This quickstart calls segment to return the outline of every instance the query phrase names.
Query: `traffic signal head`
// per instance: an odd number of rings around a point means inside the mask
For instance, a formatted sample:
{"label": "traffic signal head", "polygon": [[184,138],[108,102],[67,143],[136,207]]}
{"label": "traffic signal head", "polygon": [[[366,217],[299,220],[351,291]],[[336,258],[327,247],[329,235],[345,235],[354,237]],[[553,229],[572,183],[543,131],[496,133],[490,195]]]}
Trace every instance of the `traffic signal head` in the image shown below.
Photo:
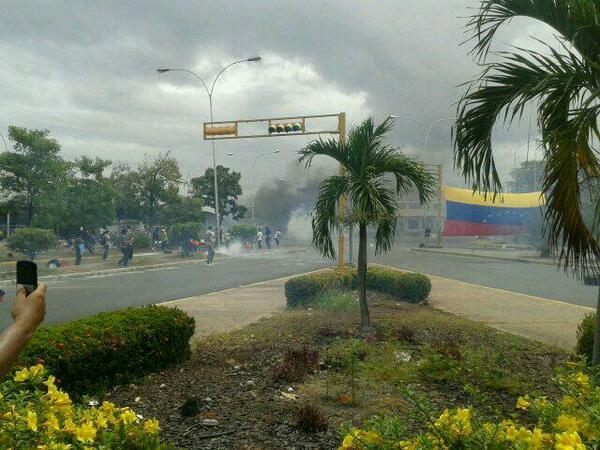
{"label": "traffic signal head", "polygon": [[293,123],[289,123],[285,124],[279,123],[273,123],[269,124],[268,130],[269,134],[275,133],[291,132],[295,132],[302,131],[303,127],[301,122],[297,122]]}

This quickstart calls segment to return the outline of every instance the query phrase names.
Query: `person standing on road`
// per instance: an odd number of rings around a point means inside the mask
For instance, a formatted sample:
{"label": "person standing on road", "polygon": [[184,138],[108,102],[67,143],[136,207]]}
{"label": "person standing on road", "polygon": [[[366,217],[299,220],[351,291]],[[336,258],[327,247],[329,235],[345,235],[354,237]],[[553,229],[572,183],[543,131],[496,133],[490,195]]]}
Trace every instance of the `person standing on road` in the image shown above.
{"label": "person standing on road", "polygon": [[269,226],[267,226],[265,230],[265,241],[268,249],[271,249],[272,243],[272,232]]}
{"label": "person standing on road", "polygon": [[214,244],[215,234],[212,230],[212,226],[209,226],[205,234],[204,239],[204,244],[207,251],[207,265],[212,265],[214,257]]}
{"label": "person standing on road", "polygon": [[1,289],[0,290],[0,303],[2,303],[4,299],[5,295],[5,291]]}
{"label": "person standing on road", "polygon": [[166,230],[163,226],[161,229],[159,234],[160,246],[162,252],[165,252],[168,242],[168,235]]}
{"label": "person standing on road", "polygon": [[130,253],[131,250],[131,257],[133,252],[133,247],[130,242],[129,238],[127,236],[123,236],[123,240],[121,241],[120,248],[122,255],[121,259],[117,262],[119,267],[126,267],[129,265]]}
{"label": "person standing on road", "polygon": [[75,265],[77,266],[81,264],[83,254],[85,247],[81,239],[78,238],[74,240],[73,245],[73,249],[75,253]]}
{"label": "person standing on road", "polygon": [[262,249],[263,235],[262,231],[259,228],[256,236],[257,246],[258,249]]}
{"label": "person standing on road", "polygon": [[102,258],[104,261],[107,260],[109,251],[111,244],[111,238],[108,229],[101,229],[101,233],[99,239],[100,245],[101,245],[103,249],[103,253]]}
{"label": "person standing on road", "polygon": [[278,245],[279,247],[281,236],[281,232],[279,228],[274,235],[274,239],[277,247]]}

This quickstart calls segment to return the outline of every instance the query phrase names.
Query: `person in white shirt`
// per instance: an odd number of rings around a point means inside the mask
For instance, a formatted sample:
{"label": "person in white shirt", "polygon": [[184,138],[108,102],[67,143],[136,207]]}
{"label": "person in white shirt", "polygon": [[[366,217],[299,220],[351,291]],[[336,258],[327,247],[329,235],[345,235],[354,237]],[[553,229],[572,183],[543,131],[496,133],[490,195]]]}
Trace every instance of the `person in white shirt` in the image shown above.
{"label": "person in white shirt", "polygon": [[214,243],[215,235],[212,230],[212,226],[209,226],[205,234],[204,239],[204,244],[207,251],[207,265],[212,265],[214,257],[215,252],[214,251]]}
{"label": "person in white shirt", "polygon": [[276,243],[276,244],[278,247],[280,243],[281,233],[281,232],[279,228],[274,235],[274,239]]}
{"label": "person in white shirt", "polygon": [[262,249],[263,235],[262,231],[259,229],[256,236],[257,244],[258,249]]}

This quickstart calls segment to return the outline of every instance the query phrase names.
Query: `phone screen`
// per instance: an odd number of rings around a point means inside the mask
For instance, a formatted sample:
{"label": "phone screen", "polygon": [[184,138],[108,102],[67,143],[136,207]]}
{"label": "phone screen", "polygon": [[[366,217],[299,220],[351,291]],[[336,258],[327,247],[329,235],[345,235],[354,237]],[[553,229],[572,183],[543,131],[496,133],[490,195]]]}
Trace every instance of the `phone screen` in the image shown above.
{"label": "phone screen", "polygon": [[30,261],[17,261],[17,275],[16,277],[17,285],[22,285],[25,289],[28,295],[36,289],[38,284],[37,275],[37,265]]}

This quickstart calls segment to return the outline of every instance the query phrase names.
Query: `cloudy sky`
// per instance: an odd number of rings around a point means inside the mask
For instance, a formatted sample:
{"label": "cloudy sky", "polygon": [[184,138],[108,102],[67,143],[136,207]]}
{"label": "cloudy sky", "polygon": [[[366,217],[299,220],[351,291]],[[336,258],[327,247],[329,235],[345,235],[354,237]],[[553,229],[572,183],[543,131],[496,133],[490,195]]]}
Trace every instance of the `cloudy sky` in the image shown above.
{"label": "cloudy sky", "polygon": [[[49,129],[62,145],[65,157],[73,158],[83,154],[136,164],[145,157],[171,150],[180,161],[185,176],[194,176],[212,164],[210,145],[202,140],[202,123],[210,117],[206,94],[196,78],[181,72],[157,74],[156,67],[179,67],[191,69],[209,82],[220,68],[232,61],[260,54],[262,62],[241,64],[227,70],[214,89],[215,120],[272,116],[347,112],[350,125],[372,115],[379,120],[392,113],[417,120],[426,127],[433,121],[454,116],[454,105],[463,90],[457,85],[470,79],[478,71],[462,43],[464,18],[477,0],[293,1],[280,0],[214,1],[4,1],[0,25],[0,131],[5,135],[8,125]],[[262,160],[256,175],[259,181],[278,176],[307,138],[277,138],[218,142],[217,161],[249,174],[248,161],[226,155],[231,152],[252,156],[277,149],[282,153]],[[418,125],[410,120],[399,120],[391,140],[427,162],[445,163],[447,179],[458,184],[459,178],[450,174],[450,121],[438,122],[433,128],[427,151]],[[504,170],[526,158],[528,125],[508,131],[499,128],[496,139],[498,157]],[[499,44],[529,45],[530,35],[543,36],[549,33],[537,23],[515,20],[500,37]]]}

